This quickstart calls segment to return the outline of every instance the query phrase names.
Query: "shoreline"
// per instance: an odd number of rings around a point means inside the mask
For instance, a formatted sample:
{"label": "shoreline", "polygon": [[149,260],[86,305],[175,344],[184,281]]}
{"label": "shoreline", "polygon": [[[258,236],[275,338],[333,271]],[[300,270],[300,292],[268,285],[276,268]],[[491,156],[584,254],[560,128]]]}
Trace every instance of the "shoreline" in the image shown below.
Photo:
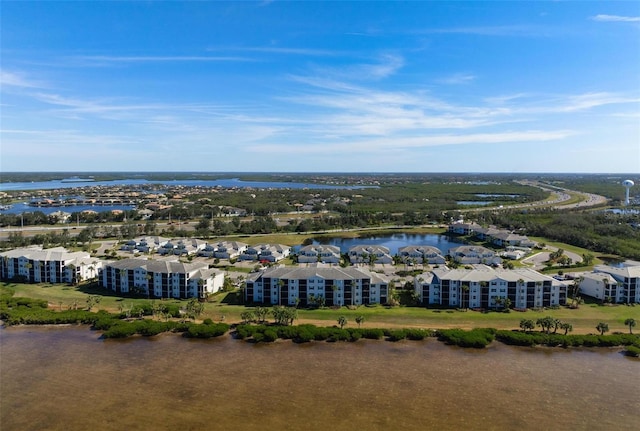
{"label": "shoreline", "polygon": [[[557,344],[551,345],[545,344],[523,345],[506,342],[498,338],[493,338],[486,344],[482,346],[475,346],[459,344],[442,339],[440,334],[447,329],[418,330],[423,332],[424,338],[412,338],[405,336],[395,340],[393,334],[399,331],[411,331],[411,328],[390,329],[374,328],[369,329],[384,332],[384,336],[380,338],[334,339],[319,339],[301,340],[293,338],[284,338],[279,336],[272,340],[257,340],[250,337],[238,337],[238,326],[253,327],[265,327],[274,331],[285,328],[298,328],[312,325],[307,324],[286,326],[271,324],[262,325],[256,324],[237,324],[229,325],[229,329],[221,335],[206,337],[189,336],[186,332],[181,332],[170,330],[151,335],[147,335],[139,333],[123,337],[104,337],[104,330],[94,329],[93,325],[84,323],[38,324],[28,324],[6,325],[4,321],[0,321],[0,332],[13,329],[26,330],[31,328],[56,330],[60,329],[85,327],[90,331],[99,333],[97,340],[105,341],[109,340],[122,341],[128,341],[140,339],[154,340],[160,337],[177,336],[191,340],[232,340],[256,345],[281,344],[288,341],[295,345],[312,345],[326,343],[355,343],[359,341],[370,342],[404,342],[410,344],[416,342],[425,343],[431,339],[448,346],[477,351],[485,350],[500,345],[538,351],[590,351],[594,352],[606,350],[619,352],[625,357],[640,361],[640,357],[632,354],[626,348],[637,343],[625,345],[577,345]],[[366,328],[357,328],[341,329],[335,326],[314,327],[319,330],[337,330],[349,332]],[[544,334],[540,332],[526,333],[519,331],[513,330],[508,332],[531,335],[556,335],[562,337],[575,337],[571,335],[553,334]],[[499,334],[499,330],[488,328],[475,328],[469,331],[459,330],[465,333],[485,330]],[[594,337],[604,337],[624,335],[632,335],[640,341],[640,334],[611,334],[602,336],[594,335]],[[203,323],[186,322],[198,326],[207,325]],[[152,319],[135,319],[133,323]]]}

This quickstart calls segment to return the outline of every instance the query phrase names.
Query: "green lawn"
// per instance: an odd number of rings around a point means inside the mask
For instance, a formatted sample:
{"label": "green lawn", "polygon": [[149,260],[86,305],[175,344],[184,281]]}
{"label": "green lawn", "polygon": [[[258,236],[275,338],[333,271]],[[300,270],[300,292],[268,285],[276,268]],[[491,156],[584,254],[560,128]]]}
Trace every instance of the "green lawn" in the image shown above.
{"label": "green lawn", "polygon": [[[541,317],[551,316],[572,324],[575,333],[596,333],[595,326],[600,322],[608,323],[611,331],[627,332],[628,328],[623,323],[626,318],[633,318],[640,322],[640,306],[629,306],[625,305],[607,306],[585,303],[578,310],[565,307],[555,310],[517,312],[513,310],[509,313],[497,312],[484,313],[473,311],[426,309],[422,307],[402,307],[388,308],[383,306],[359,307],[353,310],[343,307],[339,309],[319,309],[313,310],[299,309],[297,323],[314,323],[327,326],[336,325],[338,317],[343,315],[347,318],[349,327],[356,326],[355,317],[361,315],[365,317],[365,325],[371,327],[419,327],[435,329],[453,327],[467,328],[482,327],[493,327],[499,329],[518,329],[521,318],[536,320]],[[15,290],[15,295],[47,300],[52,308],[69,308],[76,300],[79,308],[86,307],[86,298],[91,294],[103,294],[102,300],[97,308],[114,312],[118,310],[119,305],[131,305],[148,299],[135,299],[105,294],[104,290],[64,285],[4,283],[1,286]],[[238,304],[238,292],[216,294],[206,306],[202,318],[212,318],[215,322],[223,319],[228,323],[241,322],[240,314],[250,308]],[[186,301],[170,300],[162,300],[167,303],[186,304]]]}

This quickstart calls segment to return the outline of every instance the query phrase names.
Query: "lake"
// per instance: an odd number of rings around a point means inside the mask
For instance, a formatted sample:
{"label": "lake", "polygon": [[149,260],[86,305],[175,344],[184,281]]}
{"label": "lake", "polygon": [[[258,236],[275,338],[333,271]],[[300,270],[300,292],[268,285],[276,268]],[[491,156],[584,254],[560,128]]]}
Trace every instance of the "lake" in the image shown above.
{"label": "lake", "polygon": [[640,361],[622,356],[617,349],[579,350],[515,348],[496,343],[483,350],[468,350],[447,346],[435,340],[391,342],[363,340],[353,343],[333,343],[321,342],[297,345],[288,341],[255,345],[226,337],[212,340],[188,340],[173,334],[120,341],[99,339],[99,334],[84,327],[19,327],[0,330],[1,426],[2,431],[25,430],[262,430],[481,430],[636,430],[640,416]]}
{"label": "lake", "polygon": [[456,239],[445,235],[435,234],[416,234],[399,233],[390,235],[379,235],[365,236],[354,238],[319,238],[317,243],[328,245],[340,246],[341,252],[346,253],[352,246],[363,245],[376,245],[388,247],[392,256],[397,254],[399,248],[410,245],[426,245],[436,247],[446,255],[450,248],[457,247],[463,244],[462,242],[457,242]]}

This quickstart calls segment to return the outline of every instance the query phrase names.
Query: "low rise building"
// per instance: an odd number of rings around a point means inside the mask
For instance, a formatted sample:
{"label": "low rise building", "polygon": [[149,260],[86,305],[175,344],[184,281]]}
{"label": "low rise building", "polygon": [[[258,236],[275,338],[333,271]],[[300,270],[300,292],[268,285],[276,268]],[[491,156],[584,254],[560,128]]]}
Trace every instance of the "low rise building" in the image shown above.
{"label": "low rise building", "polygon": [[249,247],[238,257],[242,260],[265,262],[271,262],[269,263],[277,262],[288,257],[290,254],[291,247],[279,244],[259,244]]}
{"label": "low rise building", "polygon": [[224,283],[224,274],[217,270],[208,268],[207,263],[184,263],[177,260],[170,261],[162,260],[151,260],[136,258],[131,258],[106,264],[100,275],[100,282],[103,287],[118,294],[132,294],[144,296],[151,298],[203,298],[220,290]]}
{"label": "low rise building", "polygon": [[238,257],[247,250],[249,244],[235,241],[223,241],[216,243],[208,243],[203,248],[198,251],[198,256],[212,257],[220,259],[233,259]]}
{"label": "low rise building", "polygon": [[127,251],[134,253],[155,253],[159,250],[166,244],[170,241],[170,239],[157,236],[144,236],[125,241],[120,247],[120,250]]}
{"label": "low rise building", "polygon": [[318,262],[336,264],[340,263],[341,259],[341,251],[338,246],[328,245],[313,244],[301,247],[297,255],[297,259],[298,263],[314,263]]}
{"label": "low rise building", "polygon": [[[586,281],[580,282],[580,291],[588,295],[601,299],[611,298],[614,303],[640,303],[640,263],[628,263],[620,267],[616,267],[605,265],[598,265],[594,267],[593,280],[597,281],[598,277],[602,280],[605,280],[605,275],[609,275],[614,281],[607,282],[604,287],[604,292],[599,292],[594,289],[596,283],[589,278],[588,275],[584,275]],[[604,294],[604,298],[596,296]]]}
{"label": "low rise building", "polygon": [[392,264],[393,260],[389,248],[378,245],[357,245],[349,248],[348,255],[351,264],[368,264],[372,263],[377,264]]}
{"label": "low rise building", "polygon": [[47,249],[37,246],[16,249],[1,253],[0,277],[4,280],[21,280],[34,283],[76,283],[80,281],[96,277],[102,266],[102,261],[91,257],[88,252],[71,252],[62,247],[58,247]]}
{"label": "low rise building", "polygon": [[483,309],[511,307],[520,309],[546,307],[566,304],[567,294],[567,284],[528,268],[509,270],[492,268],[485,265],[477,265],[470,269],[460,269],[438,268],[415,277],[414,285],[416,293],[423,304],[462,308],[476,308]]}
{"label": "low rise building", "polygon": [[416,245],[409,245],[398,249],[398,255],[402,262],[409,263],[415,262],[419,264],[445,264],[446,260],[441,251],[437,248],[432,246]]}
{"label": "low rise building", "polygon": [[466,245],[462,246],[456,247],[450,249],[448,255],[456,262],[462,264],[479,264],[496,265],[501,263],[502,259],[496,255],[494,251],[482,246],[477,246]]}
{"label": "low rise building", "polygon": [[267,269],[258,273],[250,274],[245,283],[245,302],[250,303],[257,303],[277,305],[298,305],[305,306],[315,304],[323,304],[328,306],[361,305],[387,303],[389,292],[389,281],[387,277],[381,274],[374,273],[363,268],[349,267],[345,268],[335,267],[288,267],[280,266]]}

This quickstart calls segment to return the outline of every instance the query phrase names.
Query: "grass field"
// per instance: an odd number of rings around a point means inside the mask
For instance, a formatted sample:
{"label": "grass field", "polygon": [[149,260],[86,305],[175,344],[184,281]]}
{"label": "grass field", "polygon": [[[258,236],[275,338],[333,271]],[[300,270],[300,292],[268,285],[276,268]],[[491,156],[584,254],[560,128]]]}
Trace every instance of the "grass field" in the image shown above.
{"label": "grass field", "polygon": [[[572,324],[574,334],[596,333],[595,327],[600,322],[608,323],[611,332],[625,332],[629,330],[624,324],[625,319],[630,318],[640,321],[640,306],[617,305],[605,306],[593,303],[585,303],[578,309],[561,308],[554,310],[516,312],[484,312],[445,309],[439,310],[420,307],[407,307],[361,306],[355,309],[332,309],[298,310],[298,323],[312,323],[323,326],[336,325],[339,316],[344,315],[348,321],[347,327],[356,327],[355,317],[361,315],[365,317],[364,327],[409,327],[439,329],[456,327],[466,329],[478,327],[491,327],[499,329],[518,329],[521,318],[536,320],[541,317],[550,316]],[[83,286],[36,284],[2,283],[2,287],[12,289],[16,295],[46,300],[53,309],[61,308],[66,309],[76,303],[79,308],[85,307],[87,296],[94,294],[102,294],[102,299],[97,308],[113,312],[117,312],[120,306],[128,306],[148,299],[135,299],[106,294],[102,289]],[[206,304],[202,319],[207,318],[228,323],[236,323],[241,321],[241,313],[252,308],[237,304],[239,300],[239,292],[217,294]],[[165,303],[173,303],[186,305],[186,301],[170,300],[161,300]]]}

